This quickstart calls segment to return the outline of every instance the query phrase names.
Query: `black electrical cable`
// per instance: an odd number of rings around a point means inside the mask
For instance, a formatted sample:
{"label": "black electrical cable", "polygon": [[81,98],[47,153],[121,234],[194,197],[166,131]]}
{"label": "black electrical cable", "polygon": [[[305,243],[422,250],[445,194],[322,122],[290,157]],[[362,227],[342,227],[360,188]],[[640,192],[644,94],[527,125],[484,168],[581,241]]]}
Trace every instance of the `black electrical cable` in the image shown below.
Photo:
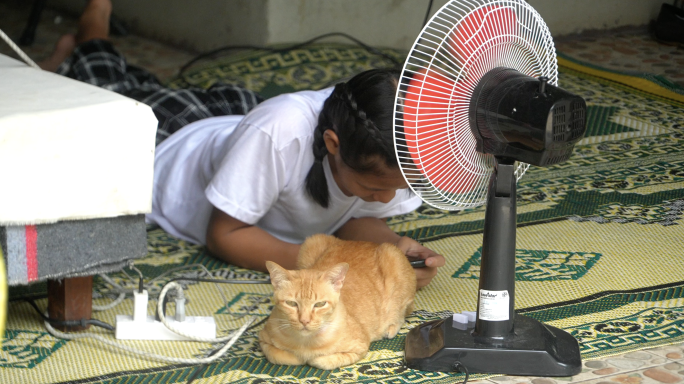
{"label": "black electrical cable", "polygon": [[261,50],[280,53],[300,48],[313,43],[318,40],[328,37],[335,36],[343,37],[349,39],[369,52],[385,58],[391,61],[396,67],[401,67],[403,63],[391,56],[375,48],[371,47],[359,40],[345,33],[339,32],[333,32],[321,35],[320,35],[304,42],[281,48],[265,47],[250,45],[244,45],[226,46],[207,52],[201,54],[189,61],[180,68],[179,75],[182,76],[185,71],[197,62],[207,58],[213,57],[218,54],[227,51],[241,49]]}
{"label": "black electrical cable", "polygon": [[[319,40],[327,37],[336,36],[347,38],[371,53],[385,58],[392,62],[395,66],[399,68],[403,67],[403,63],[392,56],[385,53],[364,43],[360,40],[352,36],[342,32],[332,32],[317,36],[304,42],[280,48],[258,46],[252,45],[237,45],[225,46],[217,49],[202,53],[184,64],[179,71],[179,76],[182,78],[186,70],[199,61],[209,58],[214,58],[217,54],[233,50],[259,50],[280,53],[300,48],[313,43]],[[427,11],[421,29],[427,24],[431,11],[433,0],[429,0]]]}
{"label": "black electrical cable", "polygon": [[205,282],[209,282],[227,284],[271,284],[270,277],[262,280],[256,280],[234,279],[220,279],[206,278],[184,277],[178,277],[168,280],[167,284],[171,282],[178,281],[188,281]]}
{"label": "black electrical cable", "polygon": [[36,295],[13,297],[8,298],[8,302],[24,301],[29,300],[39,300],[48,298],[48,294],[36,294]]}
{"label": "black electrical cable", "polygon": [[[196,370],[192,373],[188,379],[187,384],[190,384],[200,376],[208,366],[209,364],[205,363],[198,366]],[[209,354],[208,353],[207,357],[210,357],[216,354],[223,346],[219,348],[214,350]],[[230,342],[231,341],[227,341],[226,343]]]}
{"label": "black electrical cable", "polygon": [[433,3],[433,0],[429,0],[429,2],[426,14],[421,28],[424,28],[427,23],[429,19],[429,17]]}
{"label": "black electrical cable", "polygon": [[203,364],[198,366],[197,366],[196,370],[192,373],[188,379],[187,384],[190,384],[196,380],[204,371],[208,365],[209,364]]}
{"label": "black electrical cable", "polygon": [[99,327],[112,331],[116,331],[115,330],[114,326],[102,321],[95,319],[90,319],[70,320],[64,321],[50,318],[44,315],[42,311],[38,307],[34,301],[30,299],[22,299],[31,305],[41,317],[44,320],[48,322],[53,325],[59,326],[70,327],[80,326],[81,327],[85,327],[89,325],[93,325]]}
{"label": "black electrical cable", "polygon": [[128,266],[137,273],[138,273],[139,277],[138,288],[138,293],[140,293],[142,294],[144,290],[144,276],[140,270],[134,266],[132,265]]}
{"label": "black electrical cable", "polygon": [[[398,67],[402,67],[403,63],[391,56],[386,54],[375,48],[371,47],[359,40],[343,32],[332,32],[326,34],[320,35],[304,42],[281,48],[265,47],[250,45],[242,45],[226,46],[200,54],[186,63],[180,68],[179,75],[182,76],[185,71],[197,62],[223,52],[226,51],[242,49],[245,50],[261,50],[273,52],[283,52],[300,48],[307,45],[311,44],[316,41],[327,37],[336,36],[347,38],[365,49],[370,53],[378,55],[387,59],[394,63]],[[433,3],[433,0],[429,0],[427,11],[421,28],[427,24]]]}
{"label": "black electrical cable", "polygon": [[268,320],[269,316],[266,316],[265,318],[251,325],[247,328],[246,328],[245,332],[255,328],[262,324],[266,321]]}
{"label": "black electrical cable", "polygon": [[465,377],[462,383],[463,384],[467,384],[469,377],[469,373],[466,367],[461,362],[457,361],[454,365],[454,369],[457,371],[465,374]]}

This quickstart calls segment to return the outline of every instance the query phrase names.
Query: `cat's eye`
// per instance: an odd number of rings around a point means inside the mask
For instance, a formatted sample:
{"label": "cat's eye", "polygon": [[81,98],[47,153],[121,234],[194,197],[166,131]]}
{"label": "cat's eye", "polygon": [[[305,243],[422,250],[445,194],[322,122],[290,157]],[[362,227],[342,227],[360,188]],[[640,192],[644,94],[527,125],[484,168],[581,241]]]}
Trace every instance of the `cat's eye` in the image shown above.
{"label": "cat's eye", "polygon": [[298,307],[297,302],[288,300],[289,301],[285,301],[285,303],[289,306],[294,307]]}
{"label": "cat's eye", "polygon": [[319,308],[325,306],[326,302],[324,301],[320,301],[322,302],[318,302],[314,304],[314,308],[315,307]]}

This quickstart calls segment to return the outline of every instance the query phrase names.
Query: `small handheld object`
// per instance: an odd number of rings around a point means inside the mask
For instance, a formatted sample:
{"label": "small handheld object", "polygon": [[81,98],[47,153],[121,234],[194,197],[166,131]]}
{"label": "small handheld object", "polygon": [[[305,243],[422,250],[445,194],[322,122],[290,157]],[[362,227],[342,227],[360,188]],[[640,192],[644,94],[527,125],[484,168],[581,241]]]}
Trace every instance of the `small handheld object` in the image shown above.
{"label": "small handheld object", "polygon": [[408,261],[409,259],[410,265],[414,268],[422,268],[426,267],[425,260],[418,257],[408,256],[407,255]]}

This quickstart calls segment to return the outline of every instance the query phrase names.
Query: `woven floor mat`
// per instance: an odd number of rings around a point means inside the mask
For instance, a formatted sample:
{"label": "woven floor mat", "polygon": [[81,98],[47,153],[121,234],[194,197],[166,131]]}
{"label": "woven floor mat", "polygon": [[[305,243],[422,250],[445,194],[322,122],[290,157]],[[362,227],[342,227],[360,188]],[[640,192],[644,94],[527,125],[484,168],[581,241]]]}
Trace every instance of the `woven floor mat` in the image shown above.
{"label": "woven floor mat", "polygon": [[[681,100],[630,84],[629,76],[616,80],[576,63],[560,67],[559,86],[584,97],[588,104],[588,132],[568,162],[545,168],[531,167],[518,184],[518,218],[516,276],[516,311],[572,333],[579,341],[583,359],[593,359],[641,349],[684,341],[684,105]],[[417,239],[447,257],[447,264],[429,286],[417,293],[417,308],[396,338],[373,343],[369,354],[358,364],[328,372],[305,366],[278,366],[267,363],[255,340],[260,326],[243,335],[224,358],[205,366],[161,363],[114,349],[94,340],[64,341],[50,336],[31,307],[23,302],[11,302],[0,359],[0,383],[181,383],[196,375],[195,383],[449,383],[461,381],[461,375],[415,371],[402,366],[404,335],[417,324],[476,307],[484,207],[455,212],[440,211],[423,205],[417,212],[392,218],[389,223],[395,231]],[[207,86],[216,81],[238,81],[269,96],[285,91],[316,89],[363,69],[392,65],[390,61],[354,47],[328,45],[311,47],[287,53],[247,53],[193,69],[172,84],[178,86],[189,83]],[[209,257],[204,249],[176,239],[159,229],[149,229],[149,256],[134,263],[149,279],[167,273],[153,283],[152,296],[158,293],[164,282],[174,277],[207,275],[200,265],[213,277],[258,280],[266,275],[228,265]],[[192,282],[187,289],[189,315],[214,315],[221,334],[240,326],[249,314],[264,319],[271,311],[271,285],[217,285]],[[144,350],[177,357],[208,356],[218,345],[184,342],[122,342]],[[116,314],[132,313],[132,300],[127,299],[113,309],[94,313],[94,317],[114,325]],[[96,305],[112,301],[110,284],[95,277]],[[110,276],[121,285],[136,287],[136,279],[120,272]],[[113,340],[111,332],[91,330]],[[401,60],[401,52],[385,51]],[[39,307],[46,308],[46,300],[38,300]]]}

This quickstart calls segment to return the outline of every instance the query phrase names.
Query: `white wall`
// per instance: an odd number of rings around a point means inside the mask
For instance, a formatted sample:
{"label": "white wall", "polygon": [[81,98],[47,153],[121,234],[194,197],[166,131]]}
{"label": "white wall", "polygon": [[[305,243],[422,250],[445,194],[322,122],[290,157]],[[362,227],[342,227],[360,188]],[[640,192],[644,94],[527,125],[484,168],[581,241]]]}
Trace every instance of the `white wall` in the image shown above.
{"label": "white wall", "polygon": [[[112,0],[115,15],[126,23],[134,33],[197,51],[205,51],[231,44],[245,44],[264,45],[268,43],[266,3],[270,0]],[[53,0],[46,4],[63,9],[74,14],[80,14],[84,5],[84,0]]]}
{"label": "white wall", "polygon": [[[300,41],[330,32],[344,32],[370,45],[391,47],[410,48],[419,32],[427,10],[428,0],[269,0],[267,10],[269,18],[268,40],[274,43]],[[436,0],[433,9],[438,9],[446,0]],[[350,41],[341,39],[333,39],[328,41]]]}
{"label": "white wall", "polygon": [[[300,42],[328,32],[345,32],[371,45],[409,49],[420,30],[430,0],[113,0],[115,14],[129,23],[132,29],[137,33],[198,51],[205,51],[227,45],[244,44],[262,45],[266,44]],[[663,0],[527,0],[543,17],[554,36],[566,35],[588,30],[645,25],[656,18]],[[73,12],[80,12],[84,0],[55,0],[47,4],[69,9]],[[432,13],[436,12],[448,0],[433,0]],[[347,41],[339,39],[327,41]]]}
{"label": "white wall", "polygon": [[[421,28],[429,1],[422,0],[267,0],[268,36],[267,41],[274,43],[300,41],[332,31],[339,31],[347,33],[371,45],[404,48],[410,48]],[[663,0],[527,0],[538,11],[549,27],[552,35],[557,36],[578,33],[586,30],[609,29],[624,26],[634,26],[647,25],[651,20],[656,18]],[[433,15],[449,0],[434,0],[431,10]]]}

